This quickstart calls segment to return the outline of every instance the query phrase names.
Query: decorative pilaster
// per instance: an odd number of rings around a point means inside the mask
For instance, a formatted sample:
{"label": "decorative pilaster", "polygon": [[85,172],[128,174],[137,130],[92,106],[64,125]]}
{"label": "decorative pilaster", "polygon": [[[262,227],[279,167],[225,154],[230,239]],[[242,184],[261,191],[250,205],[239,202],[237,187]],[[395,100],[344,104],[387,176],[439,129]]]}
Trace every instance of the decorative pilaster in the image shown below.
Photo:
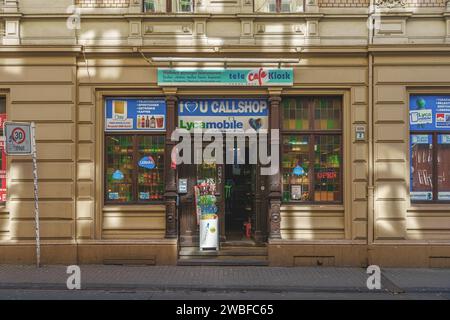
{"label": "decorative pilaster", "polygon": [[176,115],[175,111],[177,103],[177,98],[171,90],[171,95],[166,96],[166,106],[167,110],[166,119],[166,133],[165,156],[165,194],[164,194],[166,206],[166,231],[165,238],[177,238],[177,210],[176,206],[177,198],[177,193],[176,170],[171,167],[171,155],[173,147],[175,146],[176,142],[171,140],[171,136],[176,126]]}
{"label": "decorative pilaster", "polygon": [[[277,170],[277,173],[269,176],[269,190],[268,194],[269,204],[268,208],[269,222],[270,222],[269,239],[281,239],[280,227],[281,219],[280,206],[281,208],[281,176],[279,170]],[[280,129],[280,106],[281,98],[279,94],[271,94],[269,99],[270,109],[270,129]],[[271,140],[279,145],[280,145],[280,141],[275,141]]]}

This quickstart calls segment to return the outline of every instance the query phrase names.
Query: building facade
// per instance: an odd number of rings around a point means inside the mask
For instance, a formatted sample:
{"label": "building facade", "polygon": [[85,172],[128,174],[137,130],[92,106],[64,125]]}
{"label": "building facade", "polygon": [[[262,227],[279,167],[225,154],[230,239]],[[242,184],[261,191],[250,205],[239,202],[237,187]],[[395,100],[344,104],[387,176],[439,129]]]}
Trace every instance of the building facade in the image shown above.
{"label": "building facade", "polygon": [[[450,130],[450,2],[443,0],[198,0],[146,1],[138,0],[0,0],[0,120],[36,122],[42,252],[42,263],[99,263],[136,261],[151,264],[177,264],[184,249],[198,246],[198,226],[196,222],[194,185],[204,177],[216,179],[220,240],[225,247],[248,221],[252,245],[263,249],[264,258],[270,266],[321,265],[450,266]],[[213,100],[220,103],[259,101],[268,107],[260,119],[268,129],[279,129],[280,161],[278,174],[261,176],[261,166],[195,165],[172,165],[172,132],[181,125],[183,106]],[[35,259],[35,238],[32,163],[29,158],[1,154],[0,263],[33,263]],[[202,82],[161,84],[157,74],[164,69],[174,70],[181,67],[223,70],[289,70],[293,83],[256,85]],[[160,113],[139,114],[129,130],[111,129],[109,112],[119,114],[139,108],[139,103],[154,106]],[[186,192],[179,193],[179,180],[188,182]],[[140,161],[151,155],[151,169]],[[222,121],[227,115],[219,113],[216,118]],[[229,209],[232,203],[243,205]]]}

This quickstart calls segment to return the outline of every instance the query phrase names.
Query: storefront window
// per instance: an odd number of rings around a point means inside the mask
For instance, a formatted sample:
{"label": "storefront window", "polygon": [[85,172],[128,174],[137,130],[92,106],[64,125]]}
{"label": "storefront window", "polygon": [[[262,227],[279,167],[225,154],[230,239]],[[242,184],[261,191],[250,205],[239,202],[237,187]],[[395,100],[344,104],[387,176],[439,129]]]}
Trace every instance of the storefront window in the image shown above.
{"label": "storefront window", "polygon": [[106,202],[127,203],[158,201],[162,201],[164,193],[164,136],[120,135],[106,135]]}
{"label": "storefront window", "polygon": [[283,192],[283,202],[292,201],[326,203],[336,203],[342,201],[342,120],[342,97],[290,97],[283,99],[282,104],[283,123],[282,170]]}
{"label": "storefront window", "polygon": [[5,149],[5,144],[3,128],[4,128],[4,123],[6,120],[6,102],[5,98],[0,97],[0,203],[5,203],[6,201],[7,186],[6,185],[6,165],[7,165]]}
{"label": "storefront window", "polygon": [[105,202],[125,204],[144,203],[163,201],[164,193],[164,152],[165,138],[164,134],[166,121],[165,104],[164,100],[137,98],[107,98],[105,106]]}
{"label": "storefront window", "polygon": [[450,163],[448,160],[450,156],[450,96],[412,95],[410,100],[410,197],[412,202],[437,202],[450,201]]}

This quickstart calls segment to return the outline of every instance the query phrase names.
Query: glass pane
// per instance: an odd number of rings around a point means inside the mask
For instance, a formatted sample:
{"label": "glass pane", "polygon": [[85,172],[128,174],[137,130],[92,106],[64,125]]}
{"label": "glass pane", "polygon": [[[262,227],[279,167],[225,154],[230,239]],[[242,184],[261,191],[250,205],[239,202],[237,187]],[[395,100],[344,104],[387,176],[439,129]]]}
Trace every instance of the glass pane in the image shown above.
{"label": "glass pane", "polygon": [[192,12],[192,0],[179,0],[179,8],[180,12]]}
{"label": "glass pane", "polygon": [[445,135],[443,134],[438,135],[437,158],[437,166],[438,188],[438,200],[450,201],[450,134]]}
{"label": "glass pane", "polygon": [[309,147],[309,137],[305,135],[291,135],[289,136],[283,136],[282,153],[282,170],[283,196],[283,201],[308,201],[312,200],[310,197],[309,182],[310,184],[310,170]]}
{"label": "glass pane", "polygon": [[166,12],[166,0],[144,0],[144,12],[153,12],[151,13],[158,12]]}
{"label": "glass pane", "polygon": [[282,129],[287,130],[306,130],[310,129],[309,116],[309,100],[302,98],[284,98],[282,102],[283,114],[283,125]]}
{"label": "glass pane", "polygon": [[315,155],[314,172],[314,201],[323,202],[341,201],[341,186],[340,182],[341,172],[341,137],[338,135],[325,135],[321,136],[316,136],[315,139],[314,151]]}
{"label": "glass pane", "polygon": [[112,136],[106,136],[106,189],[105,187],[106,193],[105,197],[106,201],[111,201],[125,203],[133,200],[132,193],[133,169],[134,171],[133,158],[133,142],[131,136],[117,135]]}
{"label": "glass pane", "polygon": [[281,0],[281,6],[280,11],[283,12],[290,12],[291,10],[291,1],[293,0]]}
{"label": "glass pane", "polygon": [[433,165],[433,152],[432,135],[417,135],[413,134],[411,137],[411,146],[410,150],[411,154],[410,158],[411,165],[410,188],[411,189],[410,196],[412,201],[422,201],[433,200],[433,179],[432,175]]}
{"label": "glass pane", "polygon": [[137,136],[138,141],[137,176],[138,182],[137,199],[140,201],[162,201],[164,198],[164,136]]}
{"label": "glass pane", "polygon": [[314,114],[315,118],[314,127],[315,130],[337,130],[341,129],[342,98],[338,97],[319,97],[314,99]]}

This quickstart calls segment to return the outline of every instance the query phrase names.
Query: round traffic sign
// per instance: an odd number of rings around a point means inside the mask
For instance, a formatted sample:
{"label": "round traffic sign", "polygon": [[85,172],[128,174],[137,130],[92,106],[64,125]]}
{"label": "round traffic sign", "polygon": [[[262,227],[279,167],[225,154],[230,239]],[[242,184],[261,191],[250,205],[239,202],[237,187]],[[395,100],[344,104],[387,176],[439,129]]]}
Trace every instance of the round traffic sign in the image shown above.
{"label": "round traffic sign", "polygon": [[25,131],[21,128],[14,128],[14,129],[11,134],[12,141],[16,144],[21,144],[25,141],[26,137],[26,135]]}

